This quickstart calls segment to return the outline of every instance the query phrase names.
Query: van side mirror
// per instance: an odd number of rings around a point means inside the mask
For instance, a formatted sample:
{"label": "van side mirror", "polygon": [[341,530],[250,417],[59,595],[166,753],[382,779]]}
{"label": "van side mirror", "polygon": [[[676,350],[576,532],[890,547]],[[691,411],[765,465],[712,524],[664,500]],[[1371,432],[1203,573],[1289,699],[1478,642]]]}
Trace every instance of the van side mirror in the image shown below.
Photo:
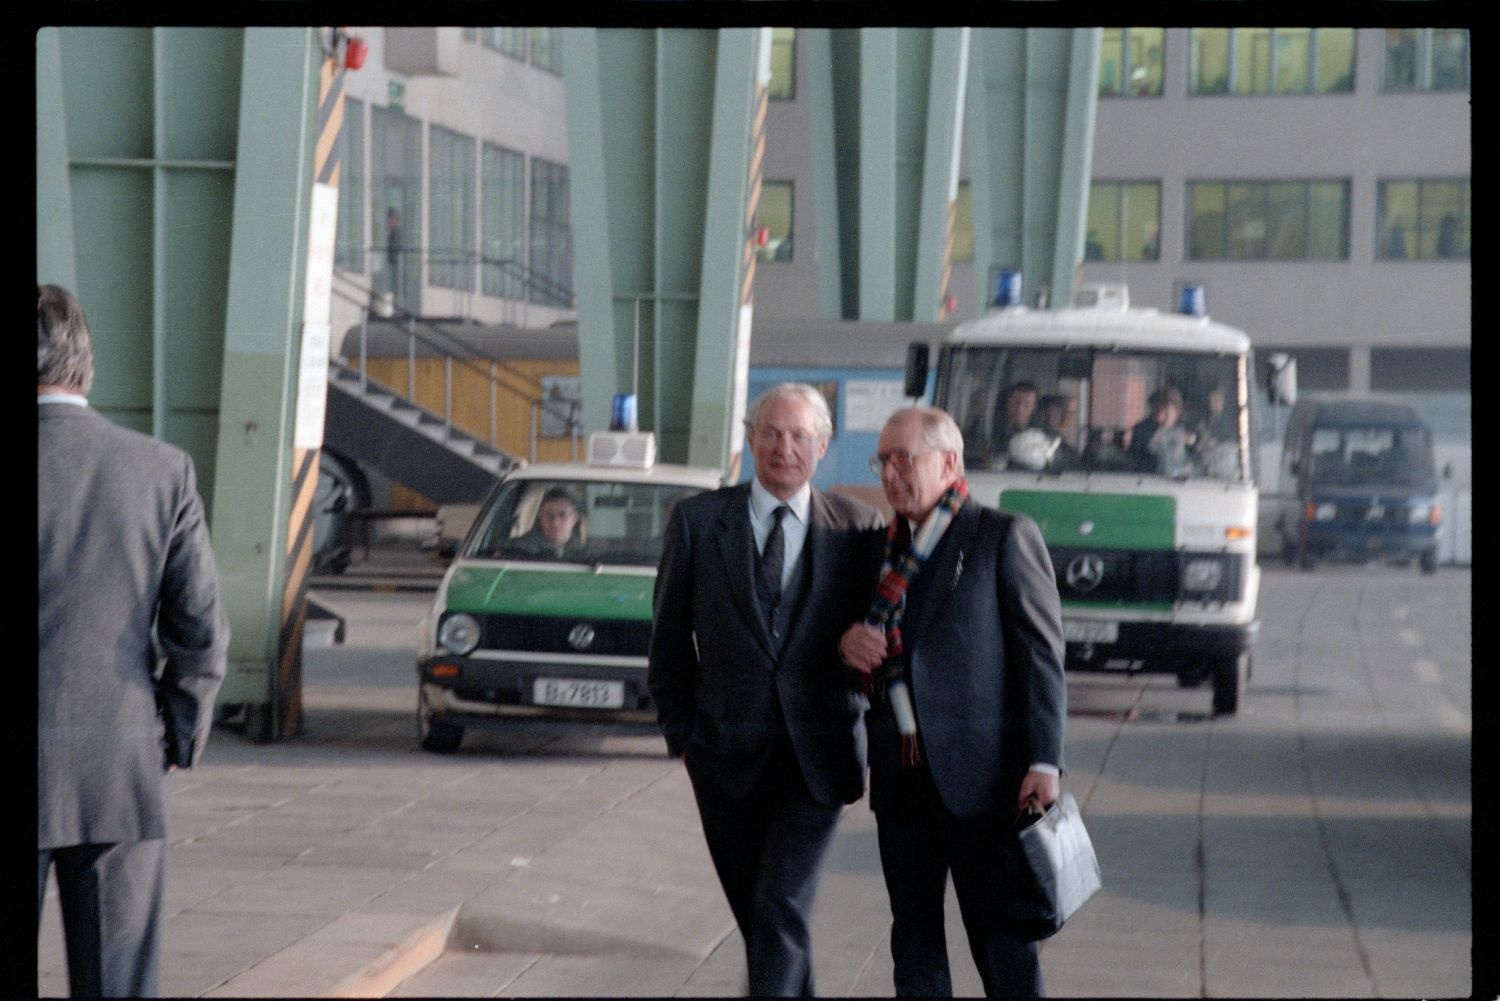
{"label": "van side mirror", "polygon": [[1291,355],[1279,352],[1269,355],[1267,367],[1267,391],[1271,404],[1295,405],[1297,392],[1296,383],[1296,360]]}
{"label": "van side mirror", "polygon": [[1290,471],[1293,476],[1301,476],[1301,460],[1293,459],[1290,464]]}
{"label": "van side mirror", "polygon": [[1442,473],[1442,478],[1445,480],[1451,480],[1453,475],[1453,468],[1451,463],[1445,463]]}
{"label": "van side mirror", "polygon": [[914,342],[909,345],[907,354],[904,385],[904,395],[909,398],[920,398],[925,395],[929,363],[929,349],[927,344]]}

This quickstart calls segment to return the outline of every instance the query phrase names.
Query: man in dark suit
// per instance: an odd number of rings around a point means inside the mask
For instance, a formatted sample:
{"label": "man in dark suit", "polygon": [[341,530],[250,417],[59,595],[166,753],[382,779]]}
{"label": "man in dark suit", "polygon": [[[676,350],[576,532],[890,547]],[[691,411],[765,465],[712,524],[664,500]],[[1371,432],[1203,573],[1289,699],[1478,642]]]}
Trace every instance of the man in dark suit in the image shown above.
{"label": "man in dark suit", "polygon": [[754,404],[745,422],[755,469],[754,481],[689,498],[678,505],[670,519],[656,585],[648,680],[671,755],[683,755],[716,871],[745,942],[750,995],[811,995],[815,986],[808,927],[821,863],[844,804],[855,802],[864,792],[866,699],[853,688],[836,650],[841,629],[861,612],[865,597],[850,582],[869,578],[878,567],[881,518],[869,505],[810,488],[810,480],[831,436],[831,417],[821,395],[810,385],[787,383],[772,388]]}
{"label": "man in dark suit", "polygon": [[38,926],[50,868],[56,870],[73,996],[155,996],[158,984],[159,928],[164,875],[166,774],[197,762],[209,731],[213,702],[224,676],[229,632],[191,459],[180,449],[116,426],[87,406],[93,373],[91,338],[81,306],[69,292],[50,284],[38,288]]}
{"label": "man in dark suit", "polygon": [[951,872],[971,950],[988,996],[1040,996],[1043,988],[1036,946],[1011,932],[1005,920],[1006,882],[1016,857],[1007,851],[1019,809],[1031,804],[1044,808],[1059,797],[1065,709],[1060,603],[1049,556],[1035,521],[1024,516],[1001,513],[969,501],[963,477],[963,438],[949,414],[922,406],[895,412],[879,435],[875,465],[895,515],[887,542],[887,560],[867,616],[846,630],[839,647],[847,664],[871,674],[876,696],[867,715],[872,807],[876,814],[881,859],[893,911],[892,942],[896,993],[901,996],[952,996],[944,930],[944,893]]}

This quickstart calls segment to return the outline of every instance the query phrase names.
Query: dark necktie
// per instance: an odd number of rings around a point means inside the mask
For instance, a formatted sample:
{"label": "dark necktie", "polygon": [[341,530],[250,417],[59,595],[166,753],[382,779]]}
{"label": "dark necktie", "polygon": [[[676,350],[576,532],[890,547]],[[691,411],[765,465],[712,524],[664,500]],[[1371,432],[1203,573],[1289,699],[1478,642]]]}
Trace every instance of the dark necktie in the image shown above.
{"label": "dark necktie", "polygon": [[773,524],[768,534],[759,563],[760,578],[758,588],[768,619],[774,621],[775,612],[780,602],[785,548],[782,521],[790,509],[787,505],[780,505],[773,511]]}

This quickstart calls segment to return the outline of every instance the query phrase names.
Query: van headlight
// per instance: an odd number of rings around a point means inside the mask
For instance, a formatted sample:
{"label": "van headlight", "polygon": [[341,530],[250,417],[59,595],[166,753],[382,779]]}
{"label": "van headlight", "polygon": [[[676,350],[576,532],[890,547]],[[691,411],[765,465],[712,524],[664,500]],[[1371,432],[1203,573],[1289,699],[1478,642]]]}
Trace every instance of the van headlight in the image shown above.
{"label": "van headlight", "polygon": [[479,624],[473,616],[466,613],[457,613],[446,618],[438,629],[438,641],[444,648],[457,655],[466,655],[476,648],[479,642],[481,633]]}
{"label": "van headlight", "polygon": [[1409,523],[1414,524],[1422,523],[1439,524],[1441,520],[1441,509],[1439,505],[1435,504],[1415,504],[1409,510]]}
{"label": "van headlight", "polygon": [[1214,558],[1198,558],[1188,560],[1183,567],[1181,582],[1182,591],[1203,592],[1216,590],[1223,579],[1223,562]]}

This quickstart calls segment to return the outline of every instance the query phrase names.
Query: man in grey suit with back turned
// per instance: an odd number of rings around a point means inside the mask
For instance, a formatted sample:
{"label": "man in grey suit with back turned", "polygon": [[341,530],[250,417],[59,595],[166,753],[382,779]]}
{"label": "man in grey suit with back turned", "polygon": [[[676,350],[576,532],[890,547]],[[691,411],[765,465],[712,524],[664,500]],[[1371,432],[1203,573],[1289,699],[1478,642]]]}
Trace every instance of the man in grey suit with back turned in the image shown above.
{"label": "man in grey suit with back turned", "polygon": [[862,715],[867,705],[838,656],[837,643],[844,626],[862,612],[861,582],[877,571],[881,516],[866,504],[810,488],[810,479],[831,438],[831,414],[816,388],[787,382],[770,389],[754,403],[744,422],[755,467],[754,481],[690,498],[678,505],[669,523],[656,585],[648,680],[671,755],[685,757],[711,857],[745,943],[750,995],[812,995],[814,988],[809,926],[821,863],[844,805],[858,800],[864,792],[865,745]]}
{"label": "man in grey suit with back turned", "polygon": [[951,873],[971,951],[988,996],[1041,996],[1043,988],[1036,945],[1014,934],[1006,925],[1007,846],[1020,808],[1032,804],[1044,808],[1058,798],[1065,716],[1064,652],[1059,597],[1048,552],[1034,520],[993,510],[969,500],[963,474],[963,439],[951,416],[935,408],[913,407],[892,414],[879,436],[873,463],[895,515],[888,537],[887,557],[867,613],[841,637],[840,653],[852,667],[875,674],[873,707],[867,716],[872,808],[876,815],[880,855],[893,913],[891,942],[898,996],[952,996],[944,929],[944,894]]}
{"label": "man in grey suit with back turned", "polygon": [[208,734],[214,699],[225,674],[229,632],[191,458],[178,448],[114,425],[87,406],[94,368],[90,332],[80,304],[67,290],[47,284],[38,288],[38,925],[49,871],[56,870],[73,996],[155,996],[158,988],[159,929],[165,864],[165,785],[168,772],[197,762]]}

